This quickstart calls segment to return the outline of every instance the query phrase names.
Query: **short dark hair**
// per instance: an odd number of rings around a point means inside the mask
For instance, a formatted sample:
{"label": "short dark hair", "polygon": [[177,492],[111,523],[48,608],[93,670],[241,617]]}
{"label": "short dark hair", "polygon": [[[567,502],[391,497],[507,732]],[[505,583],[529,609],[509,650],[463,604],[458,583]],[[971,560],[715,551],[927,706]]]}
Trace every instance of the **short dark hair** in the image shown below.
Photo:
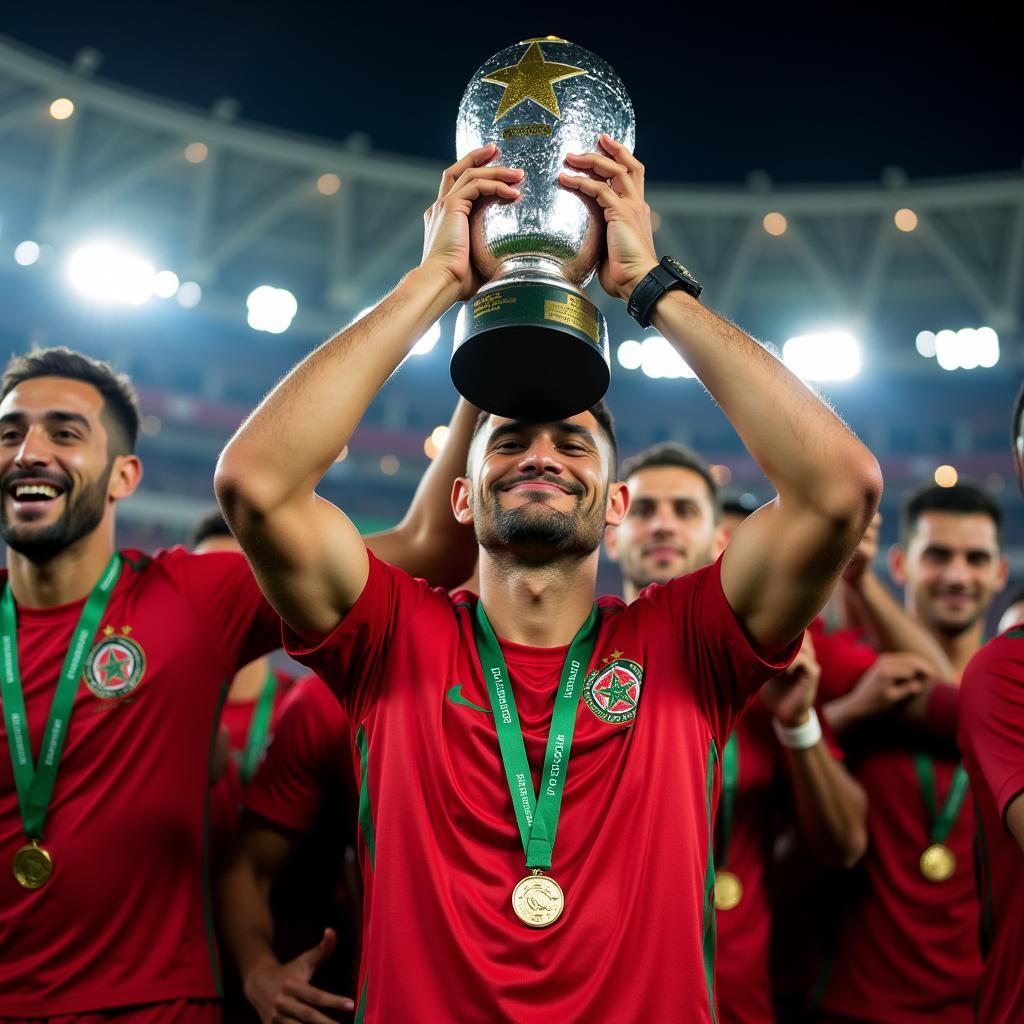
{"label": "short dark hair", "polygon": [[12,356],[7,365],[0,380],[0,402],[16,387],[27,380],[50,376],[82,381],[96,388],[104,400],[104,416],[108,429],[110,454],[128,454],[134,452],[139,431],[140,411],[136,392],[128,376],[115,370],[109,363],[95,359],[66,347],[52,347]]}
{"label": "short dark hair", "polygon": [[194,526],[189,539],[189,548],[194,549],[204,541],[212,537],[234,537],[218,506],[213,506],[204,513]]}
{"label": "short dark hair", "polygon": [[981,514],[990,517],[996,528],[997,538],[1001,538],[1003,514],[1001,509],[990,492],[975,483],[959,482],[949,488],[932,484],[924,486],[909,495],[904,501],[901,514],[901,542],[905,544],[910,540],[922,515],[928,512],[945,512],[964,515],[971,514]]}
{"label": "short dark hair", "polygon": [[1022,428],[1022,414],[1024,414],[1024,385],[1022,385],[1017,395],[1015,400],[1011,422],[1011,448],[1016,459],[1017,443],[1017,439],[1021,436]]}
{"label": "short dark hair", "polygon": [[[616,480],[618,471],[618,445],[613,416],[607,403],[603,399],[586,410],[594,417],[609,443],[612,459],[610,475],[610,480]],[[492,414],[486,411],[481,411],[475,423],[471,439],[471,448],[474,440]]]}
{"label": "short dark hair", "polygon": [[677,442],[668,441],[655,444],[631,456],[623,462],[622,471],[623,480],[644,469],[662,467],[674,467],[688,470],[700,476],[706,483],[714,512],[715,523],[720,521],[722,513],[718,484],[705,460],[696,452],[688,447]]}

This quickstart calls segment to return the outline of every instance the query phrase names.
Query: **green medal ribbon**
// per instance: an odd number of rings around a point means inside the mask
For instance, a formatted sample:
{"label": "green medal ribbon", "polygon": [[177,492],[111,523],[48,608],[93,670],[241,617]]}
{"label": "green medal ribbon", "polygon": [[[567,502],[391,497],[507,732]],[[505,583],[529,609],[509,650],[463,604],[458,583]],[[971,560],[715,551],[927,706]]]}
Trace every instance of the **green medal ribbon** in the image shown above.
{"label": "green medal ribbon", "polygon": [[266,747],[277,688],[277,678],[272,669],[268,669],[260,695],[247,732],[246,743],[239,769],[242,783],[247,784],[257,770]]}
{"label": "green medal ribbon", "polygon": [[923,754],[916,754],[914,758],[915,768],[924,799],[928,822],[930,842],[934,844],[944,844],[957,818],[968,788],[968,776],[962,764],[957,764],[946,800],[940,810],[938,805],[933,758]]}
{"label": "green medal ribbon", "polygon": [[598,635],[599,617],[596,603],[570,645],[563,667],[549,730],[539,795],[534,790],[520,722],[505,660],[482,604],[478,600],[474,625],[476,645],[492,706],[502,760],[516,816],[528,868],[547,871],[550,867],[582,686]]}
{"label": "green medal ribbon", "polygon": [[18,663],[17,620],[15,604],[9,581],[0,600],[0,690],[9,747],[25,835],[33,841],[43,838],[43,828],[57,775],[62,748],[67,734],[75,696],[85,660],[121,571],[121,555],[115,552],[85,602],[68,649],[50,708],[37,765],[33,767],[29,730]]}
{"label": "green medal ribbon", "polygon": [[719,812],[718,855],[716,859],[716,867],[725,868],[727,864],[728,848],[731,832],[739,774],[739,748],[737,735],[735,731],[730,735],[723,752],[722,767],[722,788]]}

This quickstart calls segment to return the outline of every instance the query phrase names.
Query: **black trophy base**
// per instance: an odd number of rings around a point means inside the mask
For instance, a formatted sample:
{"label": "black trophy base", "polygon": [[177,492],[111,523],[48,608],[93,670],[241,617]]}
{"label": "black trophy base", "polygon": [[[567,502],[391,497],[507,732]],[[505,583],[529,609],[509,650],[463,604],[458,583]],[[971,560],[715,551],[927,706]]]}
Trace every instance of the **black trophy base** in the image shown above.
{"label": "black trophy base", "polygon": [[611,378],[606,321],[595,305],[575,291],[545,283],[515,282],[478,295],[460,311],[450,366],[452,380],[458,392],[477,407],[500,416],[537,422],[562,419],[590,408],[605,395]]}

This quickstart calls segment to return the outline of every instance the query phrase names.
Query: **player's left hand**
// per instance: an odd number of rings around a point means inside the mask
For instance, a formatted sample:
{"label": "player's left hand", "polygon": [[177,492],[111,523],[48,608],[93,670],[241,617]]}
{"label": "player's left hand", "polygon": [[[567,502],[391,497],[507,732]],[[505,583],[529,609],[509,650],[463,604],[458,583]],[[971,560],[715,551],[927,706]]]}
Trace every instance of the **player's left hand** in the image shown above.
{"label": "player's left hand", "polygon": [[783,726],[790,728],[805,724],[816,696],[821,673],[809,631],[805,632],[801,648],[786,671],[773,678],[760,691],[761,699]]}
{"label": "player's left hand", "polygon": [[599,268],[599,279],[602,286],[610,295],[627,301],[634,287],[658,262],[654,244],[650,209],[644,198],[644,166],[626,147],[605,134],[599,137],[600,153],[570,154],[565,160],[574,171],[590,172],[583,174],[562,171],[559,176],[560,184],[595,199],[603,211],[607,227],[607,252]]}

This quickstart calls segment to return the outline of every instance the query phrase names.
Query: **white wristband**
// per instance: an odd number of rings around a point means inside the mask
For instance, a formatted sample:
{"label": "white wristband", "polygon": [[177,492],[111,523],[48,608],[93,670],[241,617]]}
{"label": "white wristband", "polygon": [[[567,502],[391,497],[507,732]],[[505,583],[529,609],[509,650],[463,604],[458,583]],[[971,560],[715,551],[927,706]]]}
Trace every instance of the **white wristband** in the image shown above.
{"label": "white wristband", "polygon": [[799,750],[804,750],[812,748],[822,740],[822,731],[819,719],[814,708],[809,708],[807,721],[801,725],[793,727],[786,727],[777,718],[773,718],[773,727],[780,744],[788,749]]}

